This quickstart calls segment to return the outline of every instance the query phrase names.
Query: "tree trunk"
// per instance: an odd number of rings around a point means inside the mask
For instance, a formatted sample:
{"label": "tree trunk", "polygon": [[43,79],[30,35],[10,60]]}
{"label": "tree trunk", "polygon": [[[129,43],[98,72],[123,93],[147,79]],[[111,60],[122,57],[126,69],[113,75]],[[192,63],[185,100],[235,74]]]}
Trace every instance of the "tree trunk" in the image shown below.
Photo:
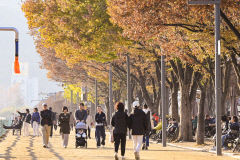
{"label": "tree trunk", "polygon": [[196,140],[198,145],[204,144],[205,127],[204,119],[205,115],[204,117],[204,109],[206,94],[206,86],[199,87],[201,88],[201,94],[200,101],[198,109],[198,113],[197,126],[197,131]]}
{"label": "tree trunk", "polygon": [[107,122],[109,125],[111,120],[110,119],[110,114],[109,101],[109,97],[106,97],[105,99],[106,113],[107,118]]}
{"label": "tree trunk", "polygon": [[181,98],[180,115],[180,125],[179,140],[187,141],[191,141],[192,139],[192,130],[191,115],[192,111],[191,108],[191,104],[189,96],[189,85],[182,85],[184,86],[180,86]]}
{"label": "tree trunk", "polygon": [[179,120],[178,105],[178,94],[179,86],[177,82],[172,82],[176,84],[173,84],[173,89],[172,87],[170,91],[171,93],[171,106],[172,118],[175,118],[179,123],[180,118]]}

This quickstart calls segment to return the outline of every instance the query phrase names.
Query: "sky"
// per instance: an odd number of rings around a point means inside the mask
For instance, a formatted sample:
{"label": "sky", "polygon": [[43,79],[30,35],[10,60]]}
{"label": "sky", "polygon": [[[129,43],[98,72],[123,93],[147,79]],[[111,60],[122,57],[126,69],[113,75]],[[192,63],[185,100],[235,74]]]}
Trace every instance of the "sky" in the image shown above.
{"label": "sky", "polygon": [[[19,50],[20,62],[28,63],[30,67],[29,70],[29,77],[37,77],[39,81],[39,91],[43,93],[50,93],[55,92],[61,90],[61,84],[55,82],[48,79],[46,75],[47,71],[40,68],[41,57],[37,54],[34,43],[33,38],[30,36],[26,18],[25,19],[24,14],[21,9],[21,0],[0,0],[0,27],[13,27],[17,28],[20,33],[19,40]],[[15,49],[14,42],[15,34],[12,32],[6,32],[0,31],[0,88],[3,87],[7,88],[10,84],[13,67]]]}

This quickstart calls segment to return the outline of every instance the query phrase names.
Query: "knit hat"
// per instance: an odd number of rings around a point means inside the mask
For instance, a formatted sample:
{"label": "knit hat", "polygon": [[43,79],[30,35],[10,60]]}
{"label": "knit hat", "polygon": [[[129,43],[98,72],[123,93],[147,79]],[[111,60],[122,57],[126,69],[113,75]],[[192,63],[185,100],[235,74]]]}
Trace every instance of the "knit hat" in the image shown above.
{"label": "knit hat", "polygon": [[133,104],[133,108],[139,107],[140,106],[139,101],[134,101]]}

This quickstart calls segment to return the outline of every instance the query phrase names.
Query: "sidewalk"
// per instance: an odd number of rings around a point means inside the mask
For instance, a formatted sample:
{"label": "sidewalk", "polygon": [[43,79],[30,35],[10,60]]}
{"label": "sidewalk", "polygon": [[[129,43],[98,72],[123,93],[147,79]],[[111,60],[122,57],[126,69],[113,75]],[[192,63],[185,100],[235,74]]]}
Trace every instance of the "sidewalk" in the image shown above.
{"label": "sidewalk", "polygon": [[[49,149],[42,148],[42,137],[33,137],[13,136],[11,130],[7,136],[0,144],[0,160],[12,160],[10,159],[19,160],[110,160],[114,159],[113,156],[113,144],[109,142],[107,136],[106,144],[105,148],[96,149],[95,139],[88,139],[88,149],[75,149],[74,142],[75,144],[75,138],[73,132],[70,136],[69,146],[66,149],[61,146],[61,138],[58,134],[58,131],[54,133],[55,135],[50,140],[51,145]],[[143,151],[140,153],[141,157],[141,160],[207,160],[234,160],[236,159],[226,156],[218,157],[211,153],[193,151],[188,149],[183,149],[169,146],[164,148],[159,144],[151,144],[151,145],[148,151]],[[127,140],[126,160],[134,160],[134,157],[132,147],[132,141]]]}
{"label": "sidewalk", "polygon": [[[212,148],[213,148],[213,142],[208,140],[205,140],[205,144],[201,145],[197,145],[196,142],[184,142],[170,143],[166,144],[169,146],[183,149],[187,149],[189,150],[203,152],[207,152],[211,153],[216,154],[216,150],[215,152]],[[233,151],[231,150],[225,150],[227,151],[222,150],[223,155],[237,159],[240,159],[240,153],[233,153]]]}

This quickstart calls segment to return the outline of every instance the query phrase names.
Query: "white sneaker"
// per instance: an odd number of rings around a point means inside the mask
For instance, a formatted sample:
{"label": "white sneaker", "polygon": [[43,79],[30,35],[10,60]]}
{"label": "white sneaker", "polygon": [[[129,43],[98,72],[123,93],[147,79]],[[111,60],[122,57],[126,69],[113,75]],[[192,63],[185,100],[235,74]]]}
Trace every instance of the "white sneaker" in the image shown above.
{"label": "white sneaker", "polygon": [[118,157],[118,153],[115,153],[114,156],[115,160],[119,160]]}
{"label": "white sneaker", "polygon": [[122,160],[125,160],[125,158],[126,157],[122,156]]}

